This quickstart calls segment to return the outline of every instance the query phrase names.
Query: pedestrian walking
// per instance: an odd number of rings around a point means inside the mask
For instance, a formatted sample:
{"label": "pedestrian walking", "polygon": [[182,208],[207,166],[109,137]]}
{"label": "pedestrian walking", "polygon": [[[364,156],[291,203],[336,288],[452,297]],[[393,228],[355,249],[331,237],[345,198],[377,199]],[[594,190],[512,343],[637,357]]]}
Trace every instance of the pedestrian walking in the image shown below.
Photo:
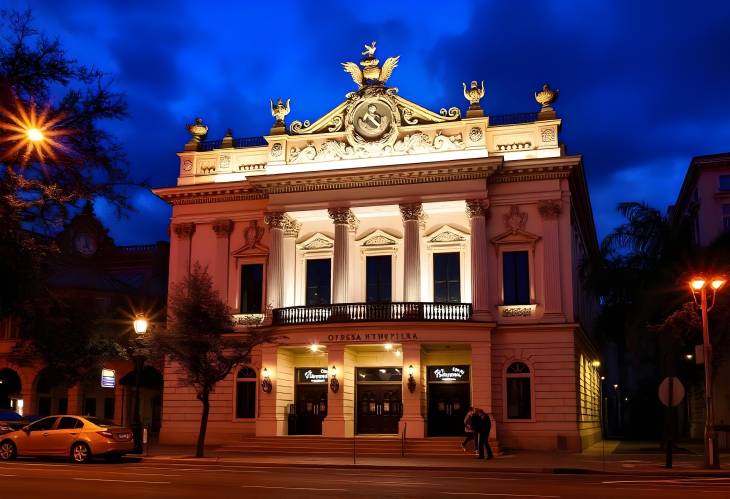
{"label": "pedestrian walking", "polygon": [[466,435],[460,447],[466,452],[466,446],[470,441],[474,441],[474,449],[476,452],[477,442],[475,435],[472,425],[472,417],[474,413],[474,407],[469,407],[464,419],[464,430]]}
{"label": "pedestrian walking", "polygon": [[477,434],[478,459],[485,459],[485,449],[487,454],[486,459],[493,459],[493,453],[488,441],[491,428],[491,420],[488,414],[481,409],[476,409],[475,413],[472,417],[472,426]]}

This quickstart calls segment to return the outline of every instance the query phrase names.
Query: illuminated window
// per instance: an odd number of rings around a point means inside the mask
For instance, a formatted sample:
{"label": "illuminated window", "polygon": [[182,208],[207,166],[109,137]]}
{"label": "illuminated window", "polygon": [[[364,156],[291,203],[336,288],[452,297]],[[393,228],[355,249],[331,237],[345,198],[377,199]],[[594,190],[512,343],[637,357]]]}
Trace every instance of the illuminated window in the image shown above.
{"label": "illuminated window", "polygon": [[263,264],[247,264],[241,266],[241,292],[240,313],[245,314],[256,314],[262,312],[263,278]]}
{"label": "illuminated window", "polygon": [[240,419],[247,418],[256,418],[256,373],[252,368],[245,366],[238,371],[236,382],[236,418]]}
{"label": "illuminated window", "polygon": [[434,253],[433,258],[434,298],[434,302],[449,303],[461,303],[461,295],[460,266],[460,255],[457,251],[447,253]]}
{"label": "illuminated window", "polygon": [[308,259],[306,262],[306,305],[311,306],[327,304],[331,303],[331,259],[328,258],[324,259]]}
{"label": "illuminated window", "polygon": [[514,362],[507,367],[506,374],[507,417],[507,419],[531,419],[532,415],[531,400],[531,373],[529,367],[525,364],[521,362]]}
{"label": "illuminated window", "polygon": [[503,275],[504,297],[504,305],[526,305],[530,304],[529,256],[527,251],[511,251],[503,253]]}

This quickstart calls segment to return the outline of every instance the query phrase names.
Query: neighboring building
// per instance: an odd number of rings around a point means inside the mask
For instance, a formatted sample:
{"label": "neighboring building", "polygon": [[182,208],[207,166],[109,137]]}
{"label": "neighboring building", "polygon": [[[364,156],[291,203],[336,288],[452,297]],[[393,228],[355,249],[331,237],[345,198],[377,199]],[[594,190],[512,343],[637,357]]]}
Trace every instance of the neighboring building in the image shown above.
{"label": "neighboring building", "polygon": [[[208,129],[199,118],[189,129],[193,137],[180,154],[178,186],[153,191],[172,206],[170,282],[180,282],[196,261],[208,268],[217,291],[237,312],[240,331],[252,320],[268,321],[284,339],[256,350],[251,361],[218,385],[213,396],[207,441],[223,443],[244,435],[319,434],[332,437],[406,432],[409,438],[463,434],[463,415],[470,404],[492,413],[498,441],[510,447],[578,450],[600,438],[600,400],[596,350],[588,335],[595,303],[580,284],[577,266],[598,248],[581,156],[567,155],[557,138],[561,122],[550,105],[558,95],[546,87],[535,98],[544,105],[539,113],[486,117],[479,103],[484,91],[474,83],[463,91],[470,104],[465,118],[456,107],[436,114],[401,97],[397,89],[384,86],[398,59],[390,58],[380,68],[372,47],[362,63],[344,65],[359,87],[345,101],[313,123],[295,121],[285,127],[290,102],[272,104],[275,125],[266,137],[202,141]],[[192,443],[197,433],[201,406],[173,363],[165,367],[162,442]]]}
{"label": "neighboring building", "polygon": [[[676,225],[684,221],[690,219],[694,245],[704,248],[716,241],[720,236],[730,233],[730,152],[718,154],[699,156],[692,159],[675,204],[669,208],[670,221]],[[721,381],[730,379],[730,362],[726,359],[716,366],[713,375],[714,382],[713,391],[715,422],[719,425],[730,425],[730,389]],[[688,392],[689,420],[690,437],[702,439],[704,431],[705,413],[704,392],[704,375],[689,386]],[[721,435],[721,445],[725,448],[730,447],[730,443],[725,435]],[[718,298],[724,300],[729,298],[725,288]],[[721,349],[715,348],[719,352],[729,350],[727,346]]]}
{"label": "neighboring building", "polygon": [[[49,274],[49,286],[53,294],[61,299],[81,300],[107,320],[100,325],[110,334],[123,335],[130,330],[134,306],[164,307],[166,301],[169,246],[165,241],[150,245],[116,246],[93,211],[90,204],[55,237],[60,254],[55,256]],[[133,407],[134,378],[132,362],[123,360],[109,361],[104,365],[113,371],[115,388],[101,388],[101,371],[88,380],[69,387],[60,385],[51,377],[40,359],[20,362],[13,352],[19,335],[18,322],[7,319],[0,322],[0,411],[9,409],[28,415],[68,414],[93,415],[126,424],[130,424]],[[142,405],[144,422],[159,427],[162,383],[161,373],[152,367],[146,367],[142,375]]]}

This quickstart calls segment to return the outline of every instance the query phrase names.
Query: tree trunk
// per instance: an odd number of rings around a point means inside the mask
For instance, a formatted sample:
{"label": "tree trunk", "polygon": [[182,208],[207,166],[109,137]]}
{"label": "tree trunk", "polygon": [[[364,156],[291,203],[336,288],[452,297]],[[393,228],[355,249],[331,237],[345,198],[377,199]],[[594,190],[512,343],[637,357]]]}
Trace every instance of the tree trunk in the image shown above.
{"label": "tree trunk", "polygon": [[199,458],[204,457],[204,448],[210,407],[209,396],[209,392],[206,390],[198,396],[203,406],[199,432],[196,449],[195,457]]}

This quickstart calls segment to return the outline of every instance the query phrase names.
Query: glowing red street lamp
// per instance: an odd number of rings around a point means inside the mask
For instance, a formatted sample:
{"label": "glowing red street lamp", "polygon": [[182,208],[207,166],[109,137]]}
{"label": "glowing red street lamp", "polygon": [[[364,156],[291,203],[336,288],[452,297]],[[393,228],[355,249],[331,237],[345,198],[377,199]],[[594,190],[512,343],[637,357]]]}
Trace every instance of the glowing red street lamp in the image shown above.
{"label": "glowing red street lamp", "polygon": [[[705,374],[705,392],[706,414],[704,438],[705,448],[705,467],[719,469],[719,451],[717,447],[717,439],[714,427],[714,410],[712,396],[712,367],[711,363],[712,349],[709,337],[708,324],[708,311],[714,307],[717,293],[727,282],[725,276],[716,276],[708,279],[700,275],[692,278],[689,282],[690,289],[696,304],[701,307],[703,337],[703,358]],[[707,292],[708,286],[712,292],[712,301],[708,307]]]}

